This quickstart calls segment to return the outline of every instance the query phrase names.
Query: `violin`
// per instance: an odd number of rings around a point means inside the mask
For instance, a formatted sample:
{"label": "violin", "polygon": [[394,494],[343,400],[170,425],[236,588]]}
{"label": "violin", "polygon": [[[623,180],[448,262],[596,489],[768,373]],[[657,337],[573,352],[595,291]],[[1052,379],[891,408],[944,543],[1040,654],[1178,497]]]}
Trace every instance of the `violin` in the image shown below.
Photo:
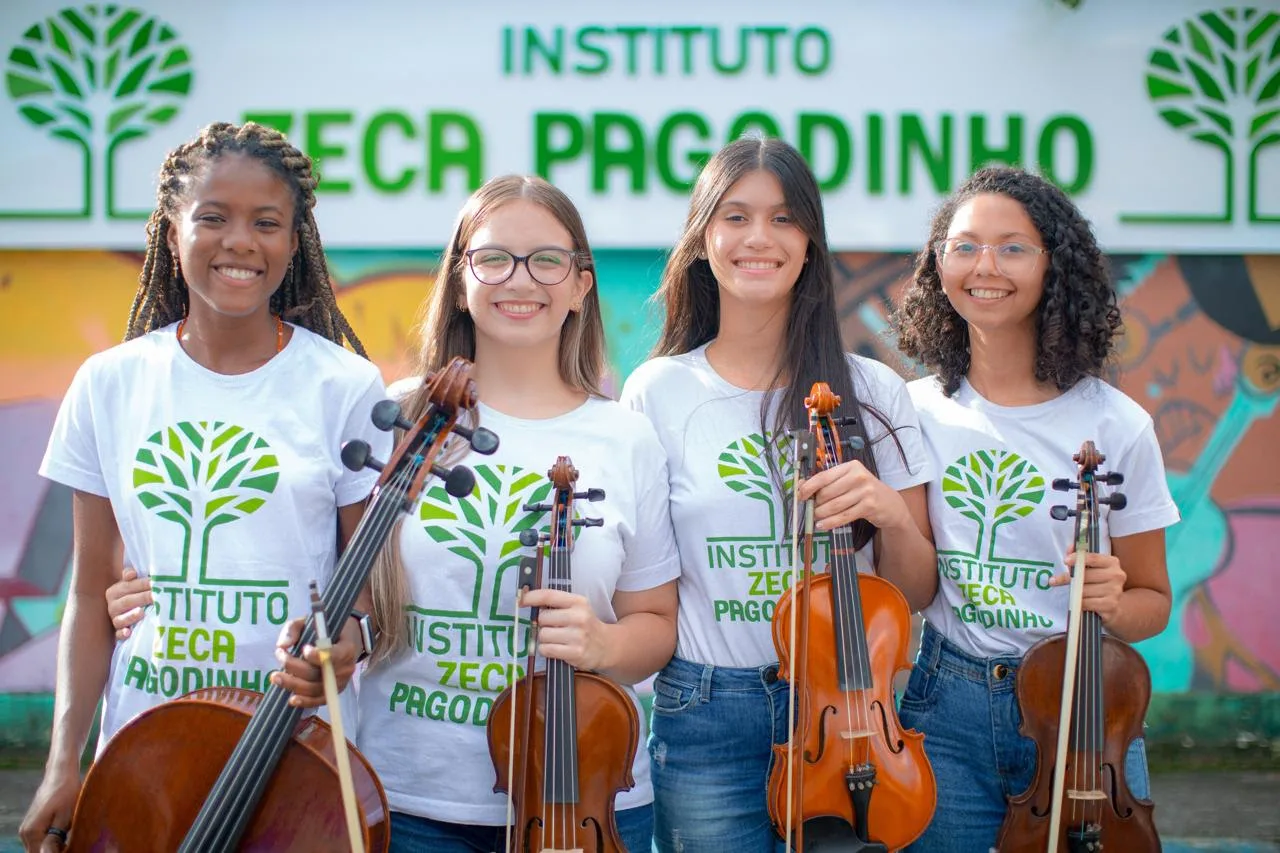
{"label": "violin", "polygon": [[[790,718],[788,743],[774,746],[775,758],[769,781],[768,809],[776,831],[797,850],[832,850],[879,853],[904,847],[924,833],[936,806],[936,784],[919,732],[902,729],[893,700],[894,674],[908,668],[910,610],[902,594],[890,581],[857,571],[856,554],[871,538],[875,528],[864,520],[831,530],[828,573],[813,575],[813,507],[810,501],[804,510],[802,555],[792,563],[802,568],[792,586],[780,597],[773,622],[773,637],[779,660],[779,676],[789,681]],[[845,446],[861,451],[866,442],[856,435],[842,443],[837,427],[851,424],[854,419],[833,417],[841,399],[824,382],[817,382],[805,400],[810,428],[797,434],[796,480],[843,463]],[[797,518],[792,527],[798,540],[801,524]]]}
{"label": "violin", "polygon": [[[563,660],[547,659],[544,671],[535,672],[536,643],[530,642],[525,675],[496,698],[487,725],[487,737],[497,779],[494,791],[508,793],[506,853],[549,851],[604,853],[625,850],[614,817],[614,795],[635,786],[632,769],[638,746],[640,719],[635,704],[620,686],[602,675],[578,670]],[[603,500],[603,489],[574,492],[578,474],[569,457],[560,456],[548,474],[554,485],[552,504],[525,505],[525,511],[552,513],[551,533],[541,536],[532,528],[521,533],[523,545],[540,545],[536,558],[523,558],[519,570],[520,595],[541,585],[543,561],[549,566],[547,587],[572,592],[570,561],[575,528],[602,526],[602,518],[573,518],[574,499]],[[531,615],[531,625],[536,625],[536,609]]]}
{"label": "violin", "polygon": [[1099,552],[1098,506],[1108,504],[1113,512],[1126,507],[1125,495],[1113,491],[1107,498],[1098,495],[1099,484],[1111,486],[1122,484],[1123,474],[1097,472],[1105,458],[1090,440],[1073,457],[1078,466],[1078,482],[1057,478],[1052,488],[1062,491],[1077,490],[1076,509],[1055,505],[1051,511],[1054,519],[1076,518],[1075,551],[1066,634],[1043,639],[1027,652],[1017,672],[1016,692],[1022,715],[1021,733],[1035,740],[1038,754],[1036,774],[1028,790],[1011,799],[997,844],[1000,852],[1043,851],[1050,853],[1090,853],[1104,849],[1138,853],[1162,850],[1152,817],[1153,804],[1133,797],[1124,777],[1125,758],[1130,742],[1141,736],[1151,692],[1150,676],[1143,658],[1127,643],[1103,633],[1099,615],[1081,610],[1086,554]]}
{"label": "violin", "polygon": [[[305,710],[288,705],[289,692],[271,685],[264,694],[230,687],[205,688],[145,711],[118,731],[89,770],[80,793],[69,832],[67,851],[176,850],[186,853],[225,853],[240,849],[259,851],[335,851],[347,849],[348,834],[330,726],[317,716],[302,717]],[[474,474],[460,465],[448,470],[436,461],[451,433],[465,438],[478,453],[493,453],[498,438],[486,429],[470,430],[455,424],[460,414],[478,404],[469,361],[458,358],[428,379],[430,406],[415,424],[402,419],[398,404],[386,400],[373,407],[372,422],[383,431],[399,426],[406,434],[385,464],[373,457],[368,442],[350,441],[342,447],[341,460],[351,470],[370,468],[382,471],[365,514],[338,561],[321,603],[329,625],[343,625],[398,516],[412,506],[431,476],[442,478],[450,494],[464,498],[474,490]],[[364,755],[349,746],[351,776],[359,807],[359,834],[366,851],[386,851],[389,843],[388,805],[381,785]],[[295,656],[317,639],[313,614],[290,652]]]}

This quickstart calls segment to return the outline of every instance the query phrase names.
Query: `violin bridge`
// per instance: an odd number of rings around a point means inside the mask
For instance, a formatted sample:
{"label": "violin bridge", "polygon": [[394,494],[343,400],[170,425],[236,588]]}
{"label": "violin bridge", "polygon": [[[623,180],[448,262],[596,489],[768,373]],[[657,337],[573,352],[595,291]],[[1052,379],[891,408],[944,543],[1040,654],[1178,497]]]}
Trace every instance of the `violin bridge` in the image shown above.
{"label": "violin bridge", "polygon": [[1067,789],[1066,794],[1067,798],[1073,800],[1106,800],[1108,795],[1104,792],[1096,789],[1090,790]]}
{"label": "violin bridge", "polygon": [[841,739],[848,741],[873,737],[877,733],[872,729],[868,728],[859,730],[844,730],[839,733]]}

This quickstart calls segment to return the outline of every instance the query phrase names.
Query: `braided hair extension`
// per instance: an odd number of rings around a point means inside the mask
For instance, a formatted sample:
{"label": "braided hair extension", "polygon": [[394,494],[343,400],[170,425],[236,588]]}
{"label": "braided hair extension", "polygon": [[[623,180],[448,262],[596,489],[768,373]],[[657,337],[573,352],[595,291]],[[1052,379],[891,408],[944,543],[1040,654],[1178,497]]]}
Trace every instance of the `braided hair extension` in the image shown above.
{"label": "braided hair extension", "polygon": [[138,288],[130,311],[125,341],[183,319],[190,303],[187,285],[168,245],[167,236],[193,182],[210,162],[228,154],[242,154],[260,161],[278,175],[294,193],[294,226],[298,235],[298,247],[281,284],[270,299],[269,309],[275,313],[337,344],[348,342],[356,353],[367,358],[367,353],[337,303],[313,211],[318,178],[313,173],[311,160],[274,129],[252,122],[239,126],[220,121],[206,126],[197,138],[172,150],[160,170],[156,206],[147,223],[147,248]]}
{"label": "braided hair extension", "polygon": [[1063,191],[1045,179],[1019,168],[995,166],[981,169],[943,203],[933,218],[928,241],[917,257],[914,273],[891,320],[901,352],[938,372],[946,396],[954,395],[970,367],[968,325],[951,304],[943,289],[934,249],[946,236],[958,209],[977,195],[1000,194],[1021,203],[1042,238],[1049,260],[1036,320],[1037,344],[1034,372],[1037,381],[1048,382],[1065,392],[1086,376],[1100,376],[1114,350],[1115,340],[1123,325],[1107,262],[1084,215]]}

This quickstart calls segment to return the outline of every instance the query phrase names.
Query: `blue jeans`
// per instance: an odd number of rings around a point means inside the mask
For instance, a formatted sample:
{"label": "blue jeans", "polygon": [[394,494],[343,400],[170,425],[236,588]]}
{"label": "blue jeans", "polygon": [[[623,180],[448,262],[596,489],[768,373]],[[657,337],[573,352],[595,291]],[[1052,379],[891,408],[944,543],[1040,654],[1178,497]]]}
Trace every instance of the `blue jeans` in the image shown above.
{"label": "blue jeans", "polygon": [[[899,715],[902,725],[925,733],[925,750],[934,771],[938,792],[937,807],[932,821],[920,839],[906,849],[911,853],[984,853],[993,848],[1005,816],[1008,797],[1023,793],[1032,783],[1037,759],[1035,742],[1018,734],[1021,717],[1016,698],[1016,673],[1021,657],[976,658],[963,652],[926,623],[917,660],[900,703]],[[1149,799],[1149,783],[1143,739],[1139,738],[1129,745],[1124,768],[1125,779],[1135,797]]]}
{"label": "blue jeans", "polygon": [[772,747],[787,740],[787,684],[778,678],[776,664],[752,668],[725,668],[673,658],[654,680],[652,732],[649,745],[654,793],[654,844],[659,853],[773,853],[784,848],[772,828],[767,808],[767,784],[773,758]]}
{"label": "blue jeans", "polygon": [[[397,812],[391,812],[390,853],[502,853],[506,841],[506,827],[453,824]],[[653,825],[653,809],[650,805],[615,811],[615,821],[625,849],[631,853],[648,853],[651,849]]]}

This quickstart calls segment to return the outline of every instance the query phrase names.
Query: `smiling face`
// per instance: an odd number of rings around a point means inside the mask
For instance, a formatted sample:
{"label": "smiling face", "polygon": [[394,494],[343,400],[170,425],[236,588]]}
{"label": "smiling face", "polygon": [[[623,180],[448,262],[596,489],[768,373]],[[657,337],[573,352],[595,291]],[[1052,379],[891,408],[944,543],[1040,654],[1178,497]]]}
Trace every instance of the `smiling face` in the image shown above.
{"label": "smiling face", "polygon": [[721,299],[758,307],[787,302],[805,261],[810,238],[793,222],[780,181],[770,171],[758,170],[747,174],[731,186],[717,205],[705,234],[706,255],[720,288]]}
{"label": "smiling face", "polygon": [[266,310],[271,296],[278,289],[299,243],[294,224],[294,195],[287,183],[266,165],[252,157],[241,154],[227,154],[214,159],[194,174],[184,199],[172,217],[166,240],[171,254],[177,258],[190,295],[191,313],[208,312],[242,318]]}
{"label": "smiling face", "polygon": [[[1035,334],[1037,313],[1043,292],[1048,260],[1046,255],[1037,255],[1037,260],[1015,276],[1002,273],[991,250],[980,250],[977,261],[961,271],[949,270],[947,262],[939,261],[939,271],[944,291],[955,310],[974,328],[987,333],[1015,329]],[[977,244],[996,246],[1009,243],[1021,243],[1039,249],[1044,249],[1043,239],[1023,206],[1012,198],[998,193],[976,195],[957,209],[947,233],[947,239],[963,238]]]}
{"label": "smiling face", "polygon": [[541,258],[537,250],[579,251],[568,230],[549,209],[531,200],[520,198],[500,205],[476,228],[467,244],[472,259],[464,267],[465,305],[475,325],[477,347],[558,347],[561,330],[570,311],[580,309],[587,293],[594,284],[593,273],[581,270],[575,261],[564,281],[554,285],[542,285],[533,279],[524,263],[518,263],[508,280],[496,285],[485,284],[473,273],[472,264],[479,268],[489,260],[484,249],[502,250],[519,257],[533,255],[529,262],[537,266],[559,256],[553,251]]}

